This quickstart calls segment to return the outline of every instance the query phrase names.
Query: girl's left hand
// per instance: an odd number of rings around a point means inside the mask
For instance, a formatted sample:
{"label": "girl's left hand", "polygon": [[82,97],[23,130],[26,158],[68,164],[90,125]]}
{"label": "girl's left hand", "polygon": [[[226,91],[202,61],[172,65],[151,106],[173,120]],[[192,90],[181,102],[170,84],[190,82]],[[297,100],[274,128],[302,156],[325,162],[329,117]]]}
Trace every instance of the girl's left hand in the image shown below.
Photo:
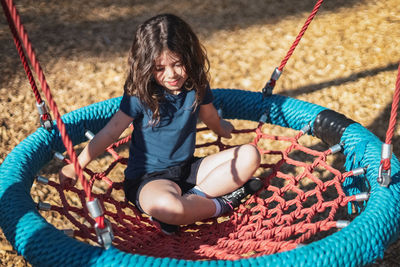
{"label": "girl's left hand", "polygon": [[218,134],[222,137],[226,138],[230,138],[232,137],[231,132],[233,131],[234,127],[230,122],[223,119],[220,119],[221,129],[223,130]]}

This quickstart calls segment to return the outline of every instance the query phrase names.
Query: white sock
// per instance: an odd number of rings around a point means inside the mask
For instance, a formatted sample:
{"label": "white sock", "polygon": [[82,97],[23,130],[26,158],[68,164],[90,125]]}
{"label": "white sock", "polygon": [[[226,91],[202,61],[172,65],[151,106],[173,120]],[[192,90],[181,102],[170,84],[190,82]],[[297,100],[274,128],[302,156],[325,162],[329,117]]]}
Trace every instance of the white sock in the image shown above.
{"label": "white sock", "polygon": [[220,202],[219,202],[217,198],[214,198],[212,199],[215,204],[216,208],[216,210],[213,216],[211,217],[217,217],[221,215],[222,206]]}
{"label": "white sock", "polygon": [[[223,207],[221,202],[216,198],[215,198],[210,199],[214,202],[216,209],[216,210],[213,216],[211,217],[219,217],[223,212]],[[202,191],[200,187],[196,186],[186,192],[185,195],[192,194],[198,195],[199,196],[206,197],[205,193]]]}

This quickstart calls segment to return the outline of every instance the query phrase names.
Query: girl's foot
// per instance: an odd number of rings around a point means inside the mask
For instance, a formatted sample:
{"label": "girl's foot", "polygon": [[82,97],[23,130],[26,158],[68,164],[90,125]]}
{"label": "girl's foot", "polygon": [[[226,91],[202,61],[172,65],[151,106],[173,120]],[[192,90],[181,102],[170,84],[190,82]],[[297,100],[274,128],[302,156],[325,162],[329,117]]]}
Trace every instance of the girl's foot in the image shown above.
{"label": "girl's foot", "polygon": [[154,222],[161,230],[164,234],[169,235],[175,234],[179,229],[179,226],[177,225],[173,225],[162,222],[153,217],[150,217],[150,220]]}
{"label": "girl's foot", "polygon": [[262,188],[263,184],[263,183],[260,178],[253,177],[248,181],[241,187],[230,193],[223,196],[217,198],[217,199],[220,203],[222,207],[221,214],[224,214],[228,212],[232,211],[240,205],[242,200],[247,196],[250,194],[254,194],[255,193]]}

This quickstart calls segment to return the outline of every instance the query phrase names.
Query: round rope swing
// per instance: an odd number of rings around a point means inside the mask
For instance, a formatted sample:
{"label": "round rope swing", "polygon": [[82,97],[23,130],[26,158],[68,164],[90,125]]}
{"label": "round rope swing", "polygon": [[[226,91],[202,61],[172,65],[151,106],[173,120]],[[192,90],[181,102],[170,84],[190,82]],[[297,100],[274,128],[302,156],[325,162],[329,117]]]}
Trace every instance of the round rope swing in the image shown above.
{"label": "round rope swing", "polygon": [[[322,106],[271,93],[287,62],[323,1],[318,1],[286,56],[275,70],[261,93],[234,89],[214,89],[214,104],[225,119],[245,120],[256,126],[250,129],[237,129],[232,133],[257,146],[264,157],[258,173],[263,182],[263,188],[245,200],[233,214],[182,226],[177,234],[167,236],[123,197],[122,182],[109,179],[110,175],[118,166],[126,164],[127,159],[120,155],[121,148],[131,140],[129,134],[107,149],[112,159],[107,169],[100,172],[80,168],[73,146],[85,142],[102,128],[118,109],[121,98],[114,98],[78,109],[61,117],[28,37],[12,0],[1,0],[17,49],[35,95],[42,126],[13,149],[0,167],[0,227],[17,252],[35,266],[363,266],[383,257],[384,251],[399,235],[400,222],[399,161],[392,154],[392,143],[400,94],[400,65],[398,71],[390,121],[385,143],[359,124],[334,111]],[[68,163],[73,162],[81,184],[74,187],[63,187],[56,181],[37,175],[54,157]],[[229,148],[234,145],[218,137],[212,137],[208,129],[200,126],[198,132],[199,142],[195,153],[208,153]],[[41,202],[35,204],[30,194],[33,185],[43,183],[56,189],[60,198],[60,205],[51,205]],[[59,214],[72,225],[72,229],[57,229],[44,218],[41,209]],[[302,146],[301,141],[304,136],[313,136],[327,144],[326,149],[317,150]],[[340,170],[327,163],[333,154],[341,152],[345,158],[344,169]],[[29,65],[33,68],[54,117],[53,121],[40,95]],[[293,136],[272,135],[267,127],[280,127],[293,129]],[[340,212],[348,209],[350,220],[337,219]],[[68,158],[61,155],[66,149]]]}

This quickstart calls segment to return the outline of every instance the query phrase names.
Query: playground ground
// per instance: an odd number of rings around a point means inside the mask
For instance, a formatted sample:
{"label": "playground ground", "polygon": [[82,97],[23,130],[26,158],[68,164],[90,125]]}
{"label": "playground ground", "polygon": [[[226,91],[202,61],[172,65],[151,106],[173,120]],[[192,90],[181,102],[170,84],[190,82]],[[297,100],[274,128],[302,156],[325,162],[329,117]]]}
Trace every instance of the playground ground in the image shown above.
{"label": "playground ground", "polygon": [[[128,1],[80,1],[21,1],[16,4],[42,66],[56,102],[62,114],[96,102],[121,95],[125,76],[127,54],[136,25],[149,17],[159,13],[171,12],[179,15],[189,22],[206,47],[211,64],[211,88],[235,88],[256,91],[261,90],[275,67],[279,65],[316,2],[310,0],[300,1],[292,0],[270,1],[259,0],[247,1],[234,0]],[[325,2],[286,66],[274,92],[321,105],[334,110],[360,123],[384,141],[389,121],[392,99],[400,56],[400,7],[397,0],[339,0]],[[14,147],[38,127],[38,118],[33,95],[14,46],[5,18],[0,16],[0,164]],[[25,259],[17,254],[0,230],[0,266],[30,266]],[[375,266],[400,266],[400,240],[389,247],[383,259],[376,261]],[[400,127],[397,128],[393,141],[393,150],[396,155],[400,154]]]}

